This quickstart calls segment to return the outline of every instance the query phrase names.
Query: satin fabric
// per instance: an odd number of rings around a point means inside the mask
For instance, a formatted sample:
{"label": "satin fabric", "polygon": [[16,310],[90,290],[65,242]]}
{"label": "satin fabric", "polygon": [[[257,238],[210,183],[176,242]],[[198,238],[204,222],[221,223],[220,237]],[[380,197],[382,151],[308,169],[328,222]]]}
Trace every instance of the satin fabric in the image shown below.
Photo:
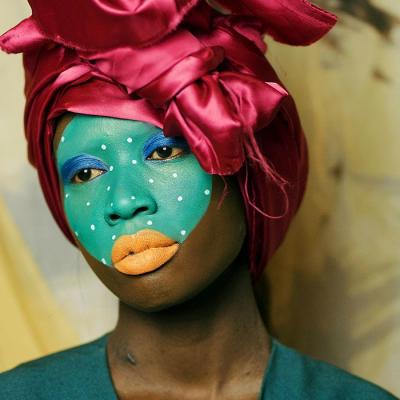
{"label": "satin fabric", "polygon": [[[166,135],[183,135],[206,172],[221,175],[237,175],[244,200],[248,225],[249,264],[254,277],[261,273],[267,261],[281,242],[289,224],[301,201],[307,177],[307,157],[305,141],[294,103],[263,54],[265,47],[261,36],[266,30],[278,39],[291,43],[295,42],[287,31],[298,28],[295,44],[307,44],[319,38],[333,26],[336,18],[304,1],[291,1],[291,7],[284,1],[264,1],[230,2],[230,10],[234,15],[222,15],[203,1],[193,2],[152,1],[146,2],[113,2],[114,6],[98,1],[79,1],[79,11],[71,2],[30,0],[34,15],[0,38],[0,45],[3,50],[14,53],[23,52],[26,75],[26,105],[25,122],[29,159],[37,168],[45,197],[54,216],[64,233],[73,242],[62,208],[56,171],[54,165],[52,139],[57,118],[66,111],[78,113],[140,120],[151,123],[163,129]],[[91,28],[83,28],[83,16]],[[259,18],[254,17],[257,5]],[[293,23],[289,30],[288,21]]]}
{"label": "satin fabric", "polygon": [[[129,46],[142,47],[155,43],[176,29],[189,12],[203,2],[199,0],[88,0],[83,1],[69,0],[54,0],[50,1],[36,0],[29,0],[33,13],[33,18],[38,22],[46,36],[59,43],[75,48],[95,50],[103,50],[120,46]],[[309,44],[317,40],[327,32],[334,22],[334,16],[305,0],[215,0],[212,2],[235,14],[241,15],[256,16],[262,20],[264,25],[263,32],[267,32],[276,39],[285,43],[297,45]]]}

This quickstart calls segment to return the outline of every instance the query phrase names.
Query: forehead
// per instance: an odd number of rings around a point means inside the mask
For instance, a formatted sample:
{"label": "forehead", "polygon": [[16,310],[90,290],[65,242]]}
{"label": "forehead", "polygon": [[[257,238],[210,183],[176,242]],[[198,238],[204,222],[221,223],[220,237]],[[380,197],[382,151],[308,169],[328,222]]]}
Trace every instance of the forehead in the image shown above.
{"label": "forehead", "polygon": [[131,133],[137,136],[140,135],[153,134],[160,131],[160,129],[148,123],[140,121],[114,118],[102,116],[84,115],[79,114],[70,118],[63,130],[62,136],[70,138],[75,136],[79,136],[79,140],[84,142],[85,137],[89,137],[93,140],[96,139],[109,138],[111,139],[119,135],[121,136],[125,133]]}

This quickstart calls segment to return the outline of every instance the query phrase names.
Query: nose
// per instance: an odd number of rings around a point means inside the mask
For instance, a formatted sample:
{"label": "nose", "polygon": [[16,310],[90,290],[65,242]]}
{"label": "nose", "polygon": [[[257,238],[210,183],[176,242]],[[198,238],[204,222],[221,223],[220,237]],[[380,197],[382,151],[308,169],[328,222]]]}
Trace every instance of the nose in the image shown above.
{"label": "nose", "polygon": [[153,197],[149,194],[142,194],[138,195],[128,194],[115,194],[105,207],[105,219],[108,224],[112,226],[117,224],[123,221],[138,217],[141,215],[153,215],[157,210],[157,204]]}

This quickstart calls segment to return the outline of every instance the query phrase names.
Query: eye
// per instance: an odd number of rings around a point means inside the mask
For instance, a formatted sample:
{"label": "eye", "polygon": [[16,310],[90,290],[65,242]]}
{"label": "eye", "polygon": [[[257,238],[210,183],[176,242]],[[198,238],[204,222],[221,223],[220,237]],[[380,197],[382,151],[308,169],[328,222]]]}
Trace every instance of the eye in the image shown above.
{"label": "eye", "polygon": [[177,147],[165,146],[161,146],[163,147],[159,147],[152,152],[147,158],[149,160],[162,160],[171,159],[179,157],[185,153],[185,150],[181,148]]}
{"label": "eye", "polygon": [[75,157],[69,159],[62,165],[61,170],[61,174],[64,184],[68,184],[83,183],[88,182],[109,171],[109,167],[101,160],[97,158],[87,154],[82,154]]}
{"label": "eye", "polygon": [[107,171],[93,168],[88,168],[86,169],[82,169],[79,171],[72,177],[71,182],[74,183],[84,183],[92,180],[105,173]]}
{"label": "eye", "polygon": [[165,137],[163,133],[159,132],[153,136],[148,139],[144,145],[143,150],[144,159],[147,160],[160,161],[169,160],[180,157],[186,154],[190,153],[190,149],[186,141],[183,137],[175,136],[177,137]]}

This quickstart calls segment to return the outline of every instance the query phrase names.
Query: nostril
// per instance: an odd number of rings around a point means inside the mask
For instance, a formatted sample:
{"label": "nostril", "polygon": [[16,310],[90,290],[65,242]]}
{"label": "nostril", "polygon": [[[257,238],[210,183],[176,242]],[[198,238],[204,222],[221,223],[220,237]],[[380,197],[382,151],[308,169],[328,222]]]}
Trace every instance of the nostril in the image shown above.
{"label": "nostril", "polygon": [[112,221],[116,221],[120,218],[119,215],[115,214],[111,214],[110,216],[110,220]]}
{"label": "nostril", "polygon": [[136,216],[138,214],[145,212],[146,212],[150,209],[148,207],[142,206],[144,207],[140,207],[135,210],[132,216]]}

